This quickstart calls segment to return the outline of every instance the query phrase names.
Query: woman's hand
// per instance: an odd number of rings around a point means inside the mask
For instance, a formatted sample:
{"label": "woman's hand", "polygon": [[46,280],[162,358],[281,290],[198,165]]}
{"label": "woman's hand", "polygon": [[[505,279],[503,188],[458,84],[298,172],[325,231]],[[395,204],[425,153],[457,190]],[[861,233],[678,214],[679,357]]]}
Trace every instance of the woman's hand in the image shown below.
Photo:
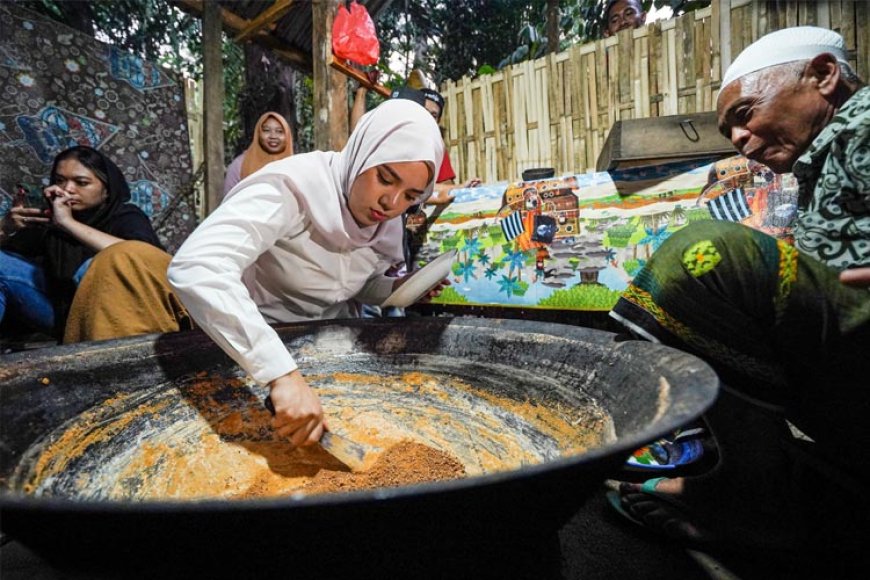
{"label": "woman's hand", "polygon": [[279,436],[289,439],[294,446],[306,446],[318,442],[326,426],[321,405],[318,397],[307,383],[298,369],[288,374],[281,376],[269,383],[270,394],[275,411],[275,416],[272,421],[273,427]]}
{"label": "woman's hand", "polygon": [[72,196],[56,184],[46,187],[42,193],[51,207],[51,221],[60,228],[66,230],[70,224],[76,221],[73,215],[71,206]]}
{"label": "woman's hand", "polygon": [[841,273],[839,278],[841,283],[852,286],[870,288],[870,267],[862,267],[860,268],[849,269],[842,272]]}
{"label": "woman's hand", "polygon": [[4,220],[4,232],[10,235],[28,227],[32,227],[48,225],[51,221],[45,214],[45,210],[38,208],[32,208],[19,205],[11,208]]}
{"label": "woman's hand", "polygon": [[[449,279],[445,278],[439,282],[417,301],[419,303],[428,303],[431,299],[440,295],[444,288],[451,285]],[[393,293],[397,290],[415,274],[409,274],[398,278],[393,284]]]}
{"label": "woman's hand", "polygon": [[440,295],[444,288],[451,285],[451,282],[445,278],[439,282],[436,286],[429,290],[418,302],[427,303],[433,298],[440,296]]}

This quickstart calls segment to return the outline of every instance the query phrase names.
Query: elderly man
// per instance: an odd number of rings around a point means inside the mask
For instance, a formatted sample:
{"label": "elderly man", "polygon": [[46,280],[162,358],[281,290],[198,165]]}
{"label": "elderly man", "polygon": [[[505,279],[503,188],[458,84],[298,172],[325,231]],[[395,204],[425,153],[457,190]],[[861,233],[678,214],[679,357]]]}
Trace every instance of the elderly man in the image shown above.
{"label": "elderly man", "polygon": [[[622,484],[618,495],[610,494],[613,506],[635,521],[671,537],[695,541],[729,536],[752,543],[750,529],[763,530],[777,523],[797,534],[795,541],[807,540],[804,515],[772,510],[765,516],[766,503],[790,494],[790,462],[776,453],[753,462],[749,459],[766,445],[775,448],[786,433],[783,417],[814,440],[814,456],[823,460],[845,490],[865,489],[870,473],[870,420],[870,293],[866,287],[870,270],[870,92],[849,67],[842,36],[814,26],[777,31],[758,40],[737,57],[724,76],[716,107],[720,129],[741,153],[780,172],[792,171],[800,183],[799,214],[795,229],[795,248],[740,224],[710,221],[687,226],[665,242],[635,278],[610,314],[640,336],[695,353],[711,363],[723,381],[723,396],[706,417],[722,448],[722,462],[715,471],[702,477],[651,480],[642,485]],[[761,522],[746,517],[729,530],[729,524],[750,509]],[[866,507],[867,493],[859,491],[851,499]],[[765,495],[762,482],[775,482],[776,492]]]}
{"label": "elderly man", "polygon": [[640,0],[610,0],[605,11],[605,25],[603,33],[606,38],[614,35],[621,30],[639,28],[645,24],[646,14],[642,8]]}

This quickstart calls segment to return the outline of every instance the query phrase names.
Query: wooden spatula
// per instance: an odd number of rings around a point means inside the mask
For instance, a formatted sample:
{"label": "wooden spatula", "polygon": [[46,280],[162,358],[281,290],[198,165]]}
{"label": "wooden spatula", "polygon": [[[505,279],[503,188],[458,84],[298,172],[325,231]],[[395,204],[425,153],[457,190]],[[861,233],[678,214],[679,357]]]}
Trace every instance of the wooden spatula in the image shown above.
{"label": "wooden spatula", "polygon": [[[370,464],[374,455],[382,449],[361,445],[337,434],[328,431],[324,431],[318,443],[329,453],[354,471],[359,471]],[[265,406],[274,417],[275,409],[270,395],[266,395],[264,402]]]}

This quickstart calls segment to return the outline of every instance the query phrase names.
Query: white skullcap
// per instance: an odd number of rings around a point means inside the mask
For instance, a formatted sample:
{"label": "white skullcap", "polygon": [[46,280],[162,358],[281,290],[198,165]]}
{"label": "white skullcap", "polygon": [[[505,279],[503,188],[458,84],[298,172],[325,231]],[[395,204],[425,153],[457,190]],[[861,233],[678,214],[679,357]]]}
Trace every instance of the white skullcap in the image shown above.
{"label": "white skullcap", "polygon": [[809,60],[823,53],[832,53],[841,63],[848,63],[846,53],[844,40],[841,35],[828,29],[810,26],[804,26],[783,29],[767,34],[744,49],[727,69],[721,84],[722,89],[732,82],[748,74],[776,65],[798,61]]}

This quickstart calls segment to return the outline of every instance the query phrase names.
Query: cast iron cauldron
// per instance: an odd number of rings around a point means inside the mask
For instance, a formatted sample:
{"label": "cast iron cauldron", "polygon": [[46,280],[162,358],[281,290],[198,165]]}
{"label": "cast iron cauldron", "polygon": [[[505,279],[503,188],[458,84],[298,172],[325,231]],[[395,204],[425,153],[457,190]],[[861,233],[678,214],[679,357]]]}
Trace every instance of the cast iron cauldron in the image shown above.
{"label": "cast iron cauldron", "polygon": [[[66,346],[5,356],[1,359],[0,524],[2,531],[63,568],[82,569],[109,577],[162,574],[241,577],[279,572],[286,577],[333,577],[337,575],[393,577],[546,576],[547,554],[555,533],[635,448],[698,417],[715,399],[719,382],[711,369],[696,357],[644,341],[619,341],[612,333],[563,325],[510,320],[425,318],[366,321],[333,321],[281,327],[279,333],[306,373],[364,369],[383,374],[416,371],[455,376],[498,397],[565,409],[595,405],[609,417],[611,431],[603,444],[580,454],[543,455],[541,463],[460,480],[332,495],[232,501],[121,501],[25,492],[19,476],[38,461],[39,451],[76,419],[109,400],[164,396],[201,371],[237,377],[240,371],[204,334],[193,332]],[[508,418],[504,425],[525,424]]]}

